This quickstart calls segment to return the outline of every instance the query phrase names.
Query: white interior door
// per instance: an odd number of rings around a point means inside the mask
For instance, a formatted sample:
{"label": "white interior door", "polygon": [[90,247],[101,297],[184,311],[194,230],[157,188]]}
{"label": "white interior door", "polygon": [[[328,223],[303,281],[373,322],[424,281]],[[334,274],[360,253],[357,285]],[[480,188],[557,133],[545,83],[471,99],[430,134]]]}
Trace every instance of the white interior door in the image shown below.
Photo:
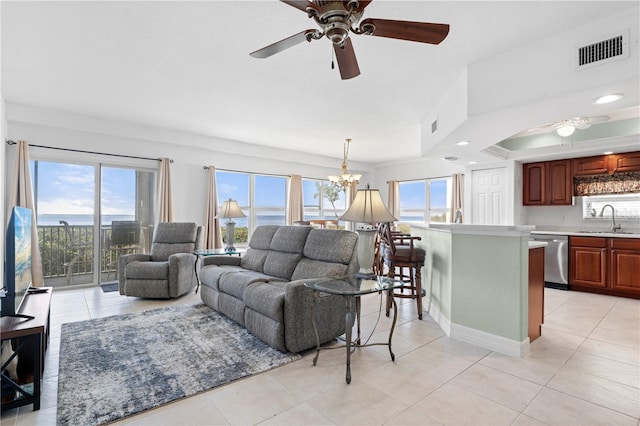
{"label": "white interior door", "polygon": [[473,215],[472,219],[474,224],[507,225],[507,188],[506,181],[507,171],[506,167],[472,171],[472,209]]}

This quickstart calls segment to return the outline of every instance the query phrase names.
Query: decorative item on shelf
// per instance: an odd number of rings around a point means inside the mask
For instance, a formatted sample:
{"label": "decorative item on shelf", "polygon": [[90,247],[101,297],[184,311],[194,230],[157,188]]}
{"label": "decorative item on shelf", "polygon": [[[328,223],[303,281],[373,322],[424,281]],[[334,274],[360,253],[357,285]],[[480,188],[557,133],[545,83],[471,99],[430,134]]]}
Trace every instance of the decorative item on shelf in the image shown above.
{"label": "decorative item on shelf", "polygon": [[373,271],[374,253],[374,245],[375,235],[377,228],[374,224],[385,222],[395,222],[397,220],[386,207],[381,197],[378,189],[370,189],[367,183],[366,189],[358,190],[354,200],[348,210],[339,220],[361,223],[356,230],[359,236],[358,241],[358,258],[360,269],[357,275],[363,277],[368,278],[375,275]]}
{"label": "decorative item on shelf", "polygon": [[352,174],[348,172],[347,165],[347,161],[349,146],[351,139],[347,138],[344,145],[343,152],[343,162],[341,168],[341,174],[337,176],[333,175],[328,176],[329,181],[336,187],[341,188],[345,191],[352,184],[358,184],[361,177],[361,174]]}
{"label": "decorative item on shelf", "polygon": [[221,218],[227,218],[228,220],[226,223],[226,239],[227,245],[225,248],[226,251],[235,251],[234,243],[235,235],[235,223],[232,218],[242,218],[247,216],[245,215],[236,201],[231,199],[224,201],[222,206],[220,214],[216,217]]}

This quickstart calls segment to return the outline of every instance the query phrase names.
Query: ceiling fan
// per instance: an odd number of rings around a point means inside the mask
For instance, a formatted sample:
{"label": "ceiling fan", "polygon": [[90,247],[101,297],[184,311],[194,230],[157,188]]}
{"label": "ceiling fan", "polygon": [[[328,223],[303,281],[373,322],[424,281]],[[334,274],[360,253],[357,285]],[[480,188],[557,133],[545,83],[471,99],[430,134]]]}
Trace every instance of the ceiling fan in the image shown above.
{"label": "ceiling fan", "polygon": [[249,54],[256,58],[266,58],[305,41],[317,40],[325,36],[332,41],[340,73],[343,80],[358,76],[360,72],[354,50],[349,36],[349,32],[359,35],[368,35],[433,44],[438,44],[445,39],[449,31],[449,24],[415,22],[368,18],[360,21],[364,10],[373,0],[279,0],[285,3],[307,13],[308,17],[314,19],[320,29],[308,29],[253,52]]}
{"label": "ceiling fan", "polygon": [[541,128],[545,128],[551,127],[556,129],[556,131],[560,136],[567,137],[573,134],[576,129],[586,129],[592,126],[592,125],[608,121],[610,117],[605,115],[600,116],[590,116],[592,117],[583,116],[562,120],[558,122],[547,124]]}

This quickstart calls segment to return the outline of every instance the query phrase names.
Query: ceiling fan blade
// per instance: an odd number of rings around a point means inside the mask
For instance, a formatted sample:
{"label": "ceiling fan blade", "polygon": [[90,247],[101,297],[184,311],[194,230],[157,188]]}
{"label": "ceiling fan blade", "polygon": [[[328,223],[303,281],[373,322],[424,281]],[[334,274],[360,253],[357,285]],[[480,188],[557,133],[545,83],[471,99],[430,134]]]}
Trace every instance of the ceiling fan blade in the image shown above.
{"label": "ceiling fan blade", "polygon": [[379,19],[373,19],[369,18],[362,21],[359,29],[365,31],[368,25],[373,25],[375,28],[370,35],[433,44],[438,44],[444,40],[448,34],[449,30],[449,24],[428,23]]}
{"label": "ceiling fan blade", "polygon": [[302,42],[307,40],[307,35],[311,33],[315,33],[319,30],[308,29],[284,39],[260,49],[250,53],[250,56],[257,58],[266,58],[298,44]]}
{"label": "ceiling fan blade", "polygon": [[342,80],[350,79],[359,75],[360,75],[360,71],[352,44],[350,38],[346,38],[343,48],[338,46],[339,45],[334,44],[334,49]]}
{"label": "ceiling fan blade", "polygon": [[311,2],[306,0],[279,0],[282,2],[289,5],[294,7],[304,12],[305,12],[308,7],[318,10],[318,6]]}

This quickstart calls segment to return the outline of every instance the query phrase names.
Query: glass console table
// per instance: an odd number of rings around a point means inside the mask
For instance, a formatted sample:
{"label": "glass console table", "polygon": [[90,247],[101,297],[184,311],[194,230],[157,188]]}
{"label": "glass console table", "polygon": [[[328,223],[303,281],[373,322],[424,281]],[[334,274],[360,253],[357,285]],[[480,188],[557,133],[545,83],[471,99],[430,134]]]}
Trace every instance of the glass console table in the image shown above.
{"label": "glass console table", "polygon": [[[375,276],[370,279],[366,279],[355,277],[345,277],[325,278],[306,282],[304,285],[314,291],[314,298],[311,310],[312,322],[316,338],[316,354],[313,360],[313,365],[316,366],[321,349],[333,349],[346,347],[346,381],[348,385],[351,381],[350,356],[353,348],[378,345],[384,345],[388,346],[391,359],[395,361],[395,356],[392,350],[392,338],[397,319],[397,306],[391,290],[402,287],[404,282],[382,276]],[[385,292],[390,290],[394,314],[387,342],[371,343],[362,343],[360,337],[360,311],[361,307],[360,298],[365,295]],[[321,348],[316,323],[314,306],[321,292],[341,296],[345,299],[346,306],[345,325],[345,338],[346,344],[342,346]],[[354,315],[357,325],[357,334],[355,342],[352,337],[352,330],[354,322]]]}

